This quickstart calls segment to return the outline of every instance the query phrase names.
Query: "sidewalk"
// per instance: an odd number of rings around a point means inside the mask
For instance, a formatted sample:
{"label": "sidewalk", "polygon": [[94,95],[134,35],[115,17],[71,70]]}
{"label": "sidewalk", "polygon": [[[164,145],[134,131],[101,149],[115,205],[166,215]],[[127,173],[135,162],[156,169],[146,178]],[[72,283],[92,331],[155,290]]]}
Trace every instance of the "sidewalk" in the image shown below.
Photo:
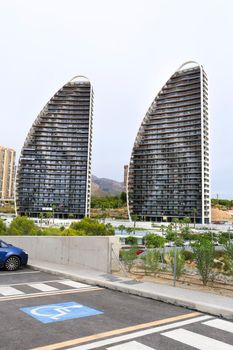
{"label": "sidewalk", "polygon": [[226,297],[214,294],[189,290],[176,287],[168,286],[156,283],[144,282],[139,282],[132,279],[116,276],[89,269],[78,268],[77,266],[61,265],[55,264],[43,261],[34,261],[30,260],[29,267],[61,276],[92,285],[95,285],[123,292],[157,300],[176,305],[185,307],[218,316],[233,320],[233,298]]}

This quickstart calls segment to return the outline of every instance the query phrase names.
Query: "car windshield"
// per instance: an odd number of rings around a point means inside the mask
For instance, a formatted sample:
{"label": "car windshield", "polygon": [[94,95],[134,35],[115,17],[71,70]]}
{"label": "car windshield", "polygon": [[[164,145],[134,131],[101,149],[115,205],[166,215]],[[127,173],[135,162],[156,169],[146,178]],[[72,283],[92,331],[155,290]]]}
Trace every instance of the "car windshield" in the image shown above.
{"label": "car windshield", "polygon": [[5,242],[1,241],[0,242],[0,248],[7,248],[8,246]]}

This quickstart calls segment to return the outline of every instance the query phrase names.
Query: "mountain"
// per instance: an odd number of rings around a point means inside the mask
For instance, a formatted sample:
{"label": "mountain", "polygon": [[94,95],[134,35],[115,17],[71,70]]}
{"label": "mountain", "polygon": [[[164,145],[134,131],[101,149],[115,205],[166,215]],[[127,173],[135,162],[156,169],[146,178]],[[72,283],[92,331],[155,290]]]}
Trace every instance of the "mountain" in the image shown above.
{"label": "mountain", "polygon": [[93,175],[92,178],[92,195],[95,196],[100,196],[98,197],[107,196],[118,195],[122,192],[124,191],[124,183],[109,179],[105,178],[97,178],[99,177]]}

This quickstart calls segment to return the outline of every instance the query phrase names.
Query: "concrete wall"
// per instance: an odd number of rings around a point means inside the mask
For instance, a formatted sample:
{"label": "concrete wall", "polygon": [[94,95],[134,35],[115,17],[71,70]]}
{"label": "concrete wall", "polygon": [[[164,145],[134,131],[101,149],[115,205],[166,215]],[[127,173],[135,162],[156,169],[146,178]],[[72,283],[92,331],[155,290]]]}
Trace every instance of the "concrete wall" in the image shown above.
{"label": "concrete wall", "polygon": [[24,249],[29,253],[29,265],[31,260],[46,261],[58,264],[69,265],[75,265],[79,267],[89,268],[109,273],[112,268],[116,267],[116,258],[112,255],[112,247],[117,257],[119,257],[119,250],[120,246],[118,237],[113,236],[99,237],[94,237],[84,236],[80,237],[68,236],[60,236],[56,237],[52,236],[1,236],[0,239],[7,242]]}

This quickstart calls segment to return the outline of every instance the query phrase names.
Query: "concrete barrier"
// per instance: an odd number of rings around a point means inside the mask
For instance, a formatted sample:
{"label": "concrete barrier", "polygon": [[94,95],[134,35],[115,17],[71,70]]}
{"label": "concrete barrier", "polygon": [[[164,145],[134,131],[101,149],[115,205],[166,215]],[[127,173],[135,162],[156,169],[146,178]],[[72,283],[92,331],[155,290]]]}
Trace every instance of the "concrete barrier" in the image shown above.
{"label": "concrete barrier", "polygon": [[[29,253],[29,264],[30,262],[30,257],[32,260],[52,262],[57,264],[70,265],[98,270],[103,272],[110,273],[112,268],[116,265],[116,256],[119,257],[119,252],[120,246],[118,237],[114,236],[55,236],[1,236],[0,239],[7,242],[24,249]],[[112,253],[112,249],[114,249],[115,254]]]}

